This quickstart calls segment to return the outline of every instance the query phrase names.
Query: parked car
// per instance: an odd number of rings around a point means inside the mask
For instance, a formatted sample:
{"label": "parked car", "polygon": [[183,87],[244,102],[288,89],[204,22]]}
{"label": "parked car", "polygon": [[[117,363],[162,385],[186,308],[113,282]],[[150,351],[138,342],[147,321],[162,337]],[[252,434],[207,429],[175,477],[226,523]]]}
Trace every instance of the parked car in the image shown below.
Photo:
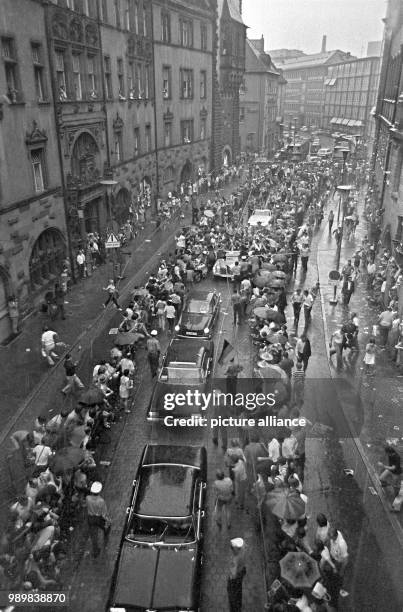
{"label": "parked car", "polygon": [[202,557],[203,551],[203,528],[207,474],[207,456],[205,447],[163,445],[149,445],[145,447],[133,486],[118,557],[113,577],[107,612],[164,612],[168,610],[192,612],[199,610]]}
{"label": "parked car", "polygon": [[214,291],[205,290],[194,292],[186,299],[183,309],[178,322],[175,328],[178,336],[183,337],[194,336],[211,339],[214,327],[217,322],[219,315],[221,299],[219,294]]}
{"label": "parked car", "polygon": [[213,275],[216,277],[227,278],[232,279],[232,269],[236,262],[240,260],[240,251],[226,251],[224,252],[219,252],[217,255],[217,259],[213,267]]}
{"label": "parked car", "polygon": [[175,394],[183,394],[189,389],[198,390],[202,393],[206,391],[214,357],[214,345],[212,341],[207,339],[190,337],[183,338],[175,337],[170,343],[162,361],[162,366],[150,400],[147,420],[153,422],[161,422],[169,415],[176,417],[188,417],[194,415],[204,415],[200,407],[185,402],[183,406],[177,405],[172,409],[167,407],[167,396],[171,397]]}

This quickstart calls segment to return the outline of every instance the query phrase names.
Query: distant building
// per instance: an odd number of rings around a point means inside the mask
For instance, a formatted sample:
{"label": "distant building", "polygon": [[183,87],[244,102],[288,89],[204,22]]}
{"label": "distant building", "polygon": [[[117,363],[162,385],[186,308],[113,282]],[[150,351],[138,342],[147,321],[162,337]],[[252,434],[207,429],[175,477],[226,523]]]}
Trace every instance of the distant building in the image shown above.
{"label": "distant building", "polygon": [[300,56],[292,59],[286,59],[282,61],[275,60],[276,66],[282,70],[287,83],[285,94],[284,111],[284,122],[287,127],[294,123],[300,127],[304,125],[311,127],[321,127],[323,122],[325,85],[324,84],[328,76],[328,67],[333,64],[352,59],[351,54],[340,50],[326,51],[326,37],[323,36],[321,53]]}
{"label": "distant building", "polygon": [[295,59],[307,55],[303,51],[291,49],[277,49],[268,51],[268,53],[274,62],[282,62],[288,60]]}
{"label": "distant building", "polygon": [[359,135],[365,140],[371,136],[371,127],[373,123],[371,112],[375,104],[379,81],[380,63],[380,58],[374,57],[370,57],[351,60],[328,67],[327,77],[324,82],[324,108],[322,128],[349,134]]}
{"label": "distant building", "polygon": [[278,145],[280,133],[277,108],[278,86],[280,75],[271,60],[270,56],[264,52],[264,37],[258,40],[247,40],[246,45],[244,82],[240,94],[240,127],[241,149],[246,152],[260,152],[269,156],[273,154]]}
{"label": "distant building", "polygon": [[213,107],[212,166],[217,169],[224,165],[232,164],[240,154],[239,115],[240,110],[239,91],[243,81],[245,68],[245,51],[246,27],[243,21],[241,12],[242,8],[242,0],[217,0],[217,25],[218,37],[215,52],[216,62]]}
{"label": "distant building", "polygon": [[369,57],[379,57],[381,56],[382,48],[382,41],[369,41],[367,45],[367,50],[366,55]]}
{"label": "distant building", "polygon": [[[403,180],[402,176],[403,160],[403,11],[402,0],[389,0],[386,14],[380,80],[375,113],[376,128],[372,163],[375,180],[373,184],[374,194],[374,208],[375,229],[381,221],[382,228],[381,239],[385,245],[391,249],[401,267],[403,264]],[[403,304],[399,303],[401,313]]]}

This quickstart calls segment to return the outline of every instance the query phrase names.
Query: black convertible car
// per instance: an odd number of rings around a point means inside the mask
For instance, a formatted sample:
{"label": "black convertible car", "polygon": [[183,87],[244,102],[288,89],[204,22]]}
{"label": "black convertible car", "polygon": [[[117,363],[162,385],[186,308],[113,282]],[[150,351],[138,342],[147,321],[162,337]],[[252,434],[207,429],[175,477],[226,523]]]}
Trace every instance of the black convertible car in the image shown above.
{"label": "black convertible car", "polygon": [[186,300],[183,310],[175,329],[178,336],[185,337],[202,337],[210,339],[212,337],[213,329],[219,317],[221,299],[219,294],[214,291],[207,291],[202,291],[192,292],[191,296]]}
{"label": "black convertible car", "polygon": [[195,612],[199,610],[203,526],[207,471],[206,449],[202,447],[163,445],[147,445],[144,450],[133,489],[127,517],[113,578],[107,612],[160,612],[164,611]]}

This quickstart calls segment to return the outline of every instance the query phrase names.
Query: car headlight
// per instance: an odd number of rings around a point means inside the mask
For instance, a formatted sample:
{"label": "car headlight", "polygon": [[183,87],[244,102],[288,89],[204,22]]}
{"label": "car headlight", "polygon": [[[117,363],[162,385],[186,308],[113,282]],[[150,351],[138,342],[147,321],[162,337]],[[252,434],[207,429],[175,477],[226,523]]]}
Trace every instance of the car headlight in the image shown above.
{"label": "car headlight", "polygon": [[204,331],[205,334],[208,334],[210,330],[209,329],[208,327],[205,327],[203,331]]}
{"label": "car headlight", "polygon": [[175,331],[179,331],[180,330],[180,326],[178,325],[175,326]]}

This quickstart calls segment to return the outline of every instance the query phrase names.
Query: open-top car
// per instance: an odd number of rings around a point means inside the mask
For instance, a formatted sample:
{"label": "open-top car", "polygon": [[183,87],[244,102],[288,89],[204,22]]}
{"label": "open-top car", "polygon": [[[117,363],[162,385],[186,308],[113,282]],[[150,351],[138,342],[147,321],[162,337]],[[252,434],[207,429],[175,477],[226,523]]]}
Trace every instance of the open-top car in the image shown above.
{"label": "open-top car", "polygon": [[176,417],[204,416],[200,406],[184,401],[178,401],[174,402],[173,397],[182,396],[189,390],[193,392],[197,390],[201,393],[206,392],[213,363],[214,353],[214,343],[209,339],[187,337],[185,338],[175,337],[170,343],[162,361],[162,366],[150,400],[147,420],[153,422],[161,422],[169,415]]}
{"label": "open-top car", "polygon": [[175,329],[178,336],[185,337],[199,337],[211,339],[214,327],[217,322],[219,315],[221,298],[215,291],[206,290],[194,292],[186,299],[181,315]]}
{"label": "open-top car", "polygon": [[228,278],[232,279],[233,275],[233,268],[236,262],[240,262],[241,256],[240,251],[219,251],[217,255],[217,259],[213,267],[213,274],[215,277]]}
{"label": "open-top car", "polygon": [[131,499],[112,582],[107,612],[152,612],[178,611],[195,612],[199,609],[203,526],[207,470],[206,448],[202,447],[166,445],[147,445],[144,450],[132,491]]}
{"label": "open-top car", "polygon": [[248,225],[253,227],[257,226],[266,227],[271,222],[272,218],[272,211],[268,209],[256,209],[253,214],[249,217],[248,221]]}

